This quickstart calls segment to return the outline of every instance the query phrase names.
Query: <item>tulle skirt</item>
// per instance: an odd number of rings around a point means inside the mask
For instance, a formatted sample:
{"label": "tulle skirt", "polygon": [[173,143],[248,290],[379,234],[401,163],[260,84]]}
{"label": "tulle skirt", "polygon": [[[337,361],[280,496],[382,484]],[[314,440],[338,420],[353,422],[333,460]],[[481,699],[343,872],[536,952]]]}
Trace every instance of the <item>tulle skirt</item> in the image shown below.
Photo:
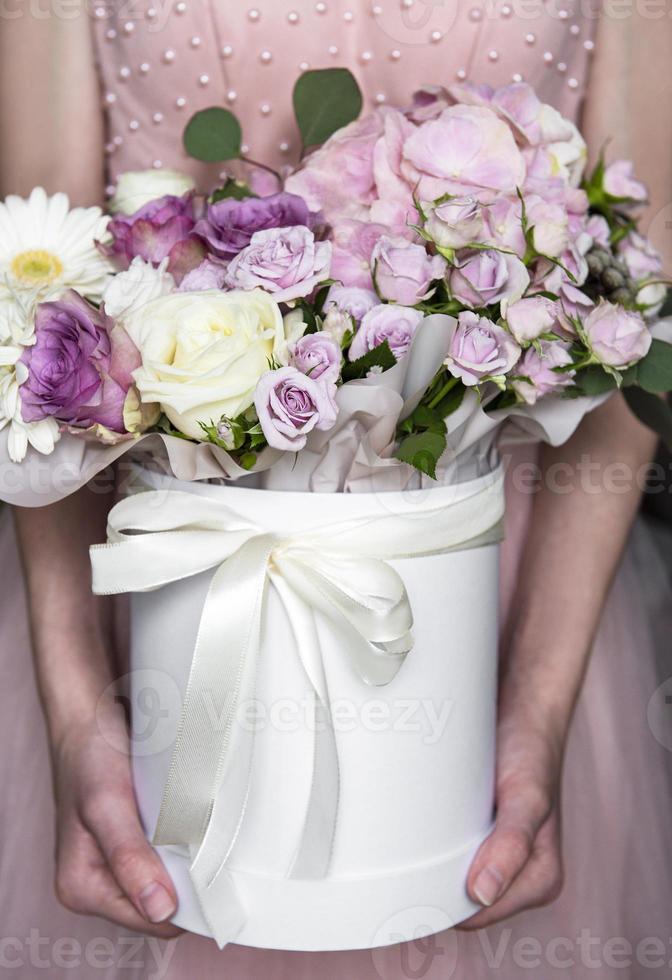
{"label": "tulle skirt", "polygon": [[[0,972],[25,980],[47,975],[83,980],[183,980],[187,977],[280,980],[372,980],[516,978],[634,978],[669,975],[672,961],[672,701],[672,679],[666,682],[672,619],[668,570],[662,557],[667,531],[638,519],[610,594],[572,726],[565,762],[562,811],[566,885],[553,905],[522,913],[502,924],[474,933],[451,931],[411,943],[373,950],[322,954],[263,951],[233,945],[220,952],[212,941],[188,934],[168,943],[126,932],[99,918],[77,916],[59,905],[53,892],[54,812],[46,737],[32,671],[24,594],[10,513],[0,519],[0,566],[3,570],[0,617]],[[506,607],[512,593],[529,502],[514,493],[509,502],[501,600]]]}

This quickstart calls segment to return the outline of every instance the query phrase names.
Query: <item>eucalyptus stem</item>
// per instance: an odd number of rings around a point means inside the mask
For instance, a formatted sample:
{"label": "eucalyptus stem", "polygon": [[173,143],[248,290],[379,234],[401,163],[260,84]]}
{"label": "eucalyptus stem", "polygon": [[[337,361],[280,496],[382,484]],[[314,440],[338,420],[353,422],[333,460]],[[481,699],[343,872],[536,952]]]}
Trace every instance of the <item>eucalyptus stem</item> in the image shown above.
{"label": "eucalyptus stem", "polygon": [[280,173],[273,168],[266,164],[252,159],[248,157],[240,155],[238,159],[245,164],[263,169],[272,174],[282,185],[282,177]]}

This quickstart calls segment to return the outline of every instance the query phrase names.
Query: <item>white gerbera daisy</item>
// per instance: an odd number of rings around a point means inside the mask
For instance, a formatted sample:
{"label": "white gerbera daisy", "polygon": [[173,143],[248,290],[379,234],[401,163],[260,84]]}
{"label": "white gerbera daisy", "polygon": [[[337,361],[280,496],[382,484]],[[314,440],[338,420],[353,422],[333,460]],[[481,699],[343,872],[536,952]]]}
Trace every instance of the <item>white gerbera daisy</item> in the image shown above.
{"label": "white gerbera daisy", "polygon": [[27,293],[41,299],[53,298],[69,287],[93,301],[99,300],[112,272],[110,261],[98,251],[94,242],[105,238],[108,219],[98,207],[70,209],[67,194],[57,193],[49,198],[43,188],[35,188],[27,200],[10,194],[0,206],[0,299],[10,296],[15,298]]}
{"label": "white gerbera daisy", "polygon": [[58,423],[51,418],[33,422],[25,422],[22,417],[19,392],[20,386],[27,378],[27,369],[20,359],[25,347],[34,342],[34,317],[31,305],[24,307],[13,301],[0,299],[0,431],[8,427],[7,442],[7,451],[11,461],[20,462],[25,458],[29,443],[37,451],[46,455],[51,453],[60,436]]}

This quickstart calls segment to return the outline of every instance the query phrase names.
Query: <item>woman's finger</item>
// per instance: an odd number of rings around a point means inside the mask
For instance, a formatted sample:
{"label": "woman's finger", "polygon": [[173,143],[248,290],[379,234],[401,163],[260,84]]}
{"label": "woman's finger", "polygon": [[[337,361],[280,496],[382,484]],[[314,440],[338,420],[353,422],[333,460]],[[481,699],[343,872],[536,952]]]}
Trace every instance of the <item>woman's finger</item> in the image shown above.
{"label": "woman's finger", "polygon": [[501,898],[530,859],[537,834],[549,815],[552,803],[550,795],[534,781],[513,779],[498,788],[498,802],[496,820],[494,829],[478,850],[469,872],[467,887],[472,898],[483,906],[491,906]]}
{"label": "woman's finger", "polygon": [[543,906],[556,899],[562,889],[563,877],[557,818],[554,813],[540,829],[535,841],[528,861],[510,886],[494,904],[481,910],[465,922],[460,924],[459,928],[472,929],[479,929],[508,918],[525,909]]}
{"label": "woman's finger", "polygon": [[169,919],[177,910],[177,896],[169,875],[157,854],[146,839],[139,818],[135,798],[129,786],[106,786],[87,799],[83,807],[82,817],[86,826],[93,835],[119,887],[147,922],[158,923]]}
{"label": "woman's finger", "polygon": [[78,914],[102,916],[125,928],[164,939],[174,938],[182,931],[168,923],[151,924],[138,911],[120,888],[94,838],[83,826],[79,825],[63,833],[59,842],[56,878],[56,891],[59,901],[69,910]]}

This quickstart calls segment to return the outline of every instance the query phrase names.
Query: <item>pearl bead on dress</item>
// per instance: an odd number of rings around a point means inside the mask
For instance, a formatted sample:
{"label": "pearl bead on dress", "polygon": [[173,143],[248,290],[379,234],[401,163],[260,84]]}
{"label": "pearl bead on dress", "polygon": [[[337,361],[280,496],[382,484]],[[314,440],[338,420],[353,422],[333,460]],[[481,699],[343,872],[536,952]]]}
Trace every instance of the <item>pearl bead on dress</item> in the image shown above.
{"label": "pearl bead on dress", "polygon": [[[211,3],[214,23],[205,17],[203,4],[174,0],[164,10],[153,0],[138,0],[132,8],[122,0],[96,0],[94,7],[99,60],[103,73],[103,106],[109,114],[110,139],[105,150],[113,161],[113,172],[144,166],[189,168],[180,139],[183,126],[193,112],[210,105],[225,104],[234,109],[248,135],[254,139],[256,157],[272,164],[280,154],[289,164],[300,143],[292,138],[291,90],[297,75],[312,69],[348,64],[358,77],[367,107],[404,104],[421,84],[435,84],[446,78],[498,86],[530,78],[544,101],[557,102],[562,113],[571,114],[581,92],[588,59],[594,48],[594,23],[573,0],[556,0],[552,16],[543,9],[533,23],[517,17],[514,0],[368,0],[364,2],[321,0],[260,0],[239,4]],[[152,157],[150,136],[153,132],[156,148]],[[144,132],[151,150],[143,143]]]}

